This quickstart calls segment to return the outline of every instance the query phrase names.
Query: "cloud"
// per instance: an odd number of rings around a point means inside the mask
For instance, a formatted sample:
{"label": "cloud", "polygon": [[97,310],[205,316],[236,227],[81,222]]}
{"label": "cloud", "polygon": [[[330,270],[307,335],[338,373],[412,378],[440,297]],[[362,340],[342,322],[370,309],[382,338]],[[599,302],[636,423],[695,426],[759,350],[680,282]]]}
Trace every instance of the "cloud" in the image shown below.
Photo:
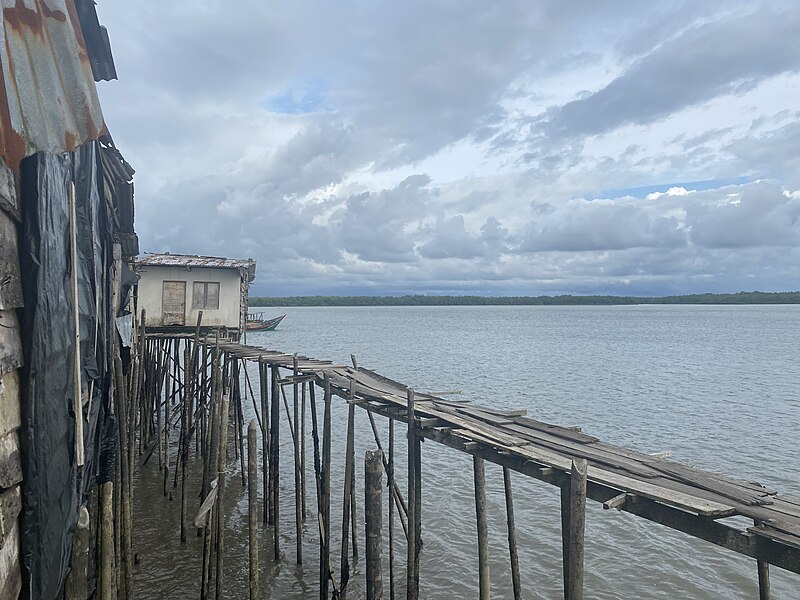
{"label": "cloud", "polygon": [[623,291],[642,293],[784,287],[798,275],[797,196],[800,185],[800,128],[795,98],[800,94],[800,49],[792,42],[800,30],[800,9],[792,3],[733,2],[717,7],[681,0],[659,3],[480,2],[476,0],[361,4],[240,2],[235,6],[211,0],[173,4],[144,0],[138,4],[104,3],[97,10],[109,29],[120,81],[100,84],[104,114],[118,146],[136,168],[137,227],[143,250],[250,256],[259,262],[255,293],[380,293],[403,292],[538,293]]}
{"label": "cloud", "polygon": [[800,11],[776,12],[766,9],[752,13],[710,22],[691,29],[664,44],[635,62],[618,77],[598,91],[551,110],[542,127],[542,134],[550,137],[567,138],[575,136],[600,134],[628,124],[647,124],[666,117],[686,107],[707,101],[719,96],[750,89],[761,81],[785,72],[800,71],[800,46],[788,42],[800,33]]}

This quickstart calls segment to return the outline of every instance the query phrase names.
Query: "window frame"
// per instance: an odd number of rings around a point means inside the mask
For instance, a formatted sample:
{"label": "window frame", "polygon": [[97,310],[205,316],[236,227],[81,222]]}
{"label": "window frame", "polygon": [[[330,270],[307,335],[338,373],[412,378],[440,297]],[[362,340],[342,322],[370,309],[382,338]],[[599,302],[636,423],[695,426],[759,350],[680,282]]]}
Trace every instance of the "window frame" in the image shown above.
{"label": "window frame", "polygon": [[[192,310],[219,310],[220,298],[221,282],[217,281],[192,281]],[[216,306],[209,306],[209,290],[212,286],[216,286]],[[202,290],[201,294],[197,294],[198,286],[202,286]]]}

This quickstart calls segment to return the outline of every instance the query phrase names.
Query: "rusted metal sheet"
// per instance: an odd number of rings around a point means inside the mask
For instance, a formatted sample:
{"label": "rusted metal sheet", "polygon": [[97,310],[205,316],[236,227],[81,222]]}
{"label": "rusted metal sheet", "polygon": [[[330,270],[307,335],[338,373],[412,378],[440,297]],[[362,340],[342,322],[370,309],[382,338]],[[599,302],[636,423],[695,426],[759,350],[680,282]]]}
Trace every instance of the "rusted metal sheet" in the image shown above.
{"label": "rusted metal sheet", "polygon": [[18,171],[21,159],[38,151],[57,153],[71,151],[106,132],[92,70],[74,0],[0,0],[3,13],[2,43],[5,51],[1,53],[0,88],[0,154],[12,170]]}
{"label": "rusted metal sheet", "polygon": [[135,264],[138,266],[159,266],[193,268],[228,268],[244,270],[247,273],[249,282],[253,280],[255,275],[256,262],[252,259],[243,259],[216,257],[193,255],[182,255],[176,254],[165,253],[161,254],[150,254],[138,259]]}

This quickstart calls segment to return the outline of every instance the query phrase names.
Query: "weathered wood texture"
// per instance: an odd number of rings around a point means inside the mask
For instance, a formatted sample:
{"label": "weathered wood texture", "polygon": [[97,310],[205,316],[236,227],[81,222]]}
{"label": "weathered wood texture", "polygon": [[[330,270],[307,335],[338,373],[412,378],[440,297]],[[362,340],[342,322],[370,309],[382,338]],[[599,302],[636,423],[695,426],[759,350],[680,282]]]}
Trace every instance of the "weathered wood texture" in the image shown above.
{"label": "weathered wood texture", "polygon": [[365,511],[366,594],[367,600],[383,600],[383,584],[381,567],[382,553],[382,482],[383,454],[381,450],[366,451],[365,460]]}

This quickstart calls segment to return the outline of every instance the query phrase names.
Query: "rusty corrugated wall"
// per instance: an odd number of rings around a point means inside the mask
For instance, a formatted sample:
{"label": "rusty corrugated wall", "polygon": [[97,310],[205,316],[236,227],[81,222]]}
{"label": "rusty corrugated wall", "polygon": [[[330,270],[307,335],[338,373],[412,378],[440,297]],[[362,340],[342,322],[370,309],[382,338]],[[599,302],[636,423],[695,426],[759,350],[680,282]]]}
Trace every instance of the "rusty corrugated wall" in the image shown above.
{"label": "rusty corrugated wall", "polygon": [[106,130],[95,86],[93,71],[74,0],[0,0],[3,10],[2,69],[0,76],[0,155],[12,170],[17,171],[21,159],[38,151],[57,153],[74,150],[85,142],[96,139]]}

